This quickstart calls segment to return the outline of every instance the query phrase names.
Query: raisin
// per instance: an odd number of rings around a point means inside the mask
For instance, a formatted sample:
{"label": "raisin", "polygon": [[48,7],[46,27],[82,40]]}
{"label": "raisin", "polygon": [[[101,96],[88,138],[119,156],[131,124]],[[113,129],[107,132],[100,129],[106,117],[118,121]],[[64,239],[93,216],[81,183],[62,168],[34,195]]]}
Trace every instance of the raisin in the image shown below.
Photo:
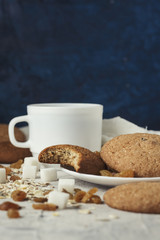
{"label": "raisin", "polygon": [[78,188],[74,188],[74,192],[76,193],[82,190]]}
{"label": "raisin", "polygon": [[23,160],[21,159],[16,162],[11,164],[10,167],[13,168],[20,169],[22,164],[23,164]]}
{"label": "raisin", "polygon": [[111,172],[107,170],[100,170],[100,175],[103,176],[108,176],[112,177],[113,176],[112,172]]}
{"label": "raisin", "polygon": [[101,176],[116,177],[134,177],[134,171],[130,169],[128,170],[127,170],[117,173],[111,172],[107,170],[101,170],[100,172]]}
{"label": "raisin", "polygon": [[72,194],[65,189],[63,189],[62,192],[70,194],[69,195],[69,199],[71,199],[72,201],[73,197],[73,194]]}
{"label": "raisin", "polygon": [[96,187],[91,189],[87,192],[90,194],[93,194],[97,192],[98,190]]}
{"label": "raisin", "polygon": [[49,194],[52,190],[48,190],[43,193],[44,196]]}
{"label": "raisin", "polygon": [[48,199],[46,198],[40,197],[36,197],[32,200],[35,202],[37,202],[42,203],[47,202]]}
{"label": "raisin", "polygon": [[95,188],[90,189],[84,196],[81,201],[83,203],[88,203],[93,195],[95,193],[99,190],[95,187]]}
{"label": "raisin", "polygon": [[94,195],[90,198],[89,203],[99,204],[102,204],[103,203],[101,199],[98,195]]}
{"label": "raisin", "polygon": [[8,217],[11,218],[20,218],[20,215],[18,210],[16,209],[12,209],[12,208],[8,210],[7,213]]}
{"label": "raisin", "polygon": [[11,197],[14,201],[24,201],[26,198],[26,193],[24,191],[16,190],[12,192]]}
{"label": "raisin", "polygon": [[32,207],[37,210],[52,211],[54,211],[59,207],[54,204],[50,203],[40,203],[38,204],[32,204]]}
{"label": "raisin", "polygon": [[90,193],[87,192],[84,196],[81,201],[83,203],[88,203],[89,202],[91,197],[92,197],[92,195],[94,194]]}
{"label": "raisin", "polygon": [[20,176],[14,175],[10,177],[10,180],[13,181],[20,180],[22,178],[18,177]]}
{"label": "raisin", "polygon": [[5,203],[4,201],[1,205],[0,203],[0,210],[4,210],[5,211],[11,208],[14,209],[19,209],[22,207],[17,204],[7,201]]}
{"label": "raisin", "polygon": [[84,191],[79,191],[75,194],[74,199],[76,202],[81,202],[81,201],[86,194],[86,192]]}
{"label": "raisin", "polygon": [[5,167],[6,171],[6,175],[11,175],[12,170],[8,167]]}
{"label": "raisin", "polygon": [[114,174],[115,177],[134,177],[134,171],[132,170],[127,170],[123,171],[119,173]]}
{"label": "raisin", "polygon": [[12,171],[9,167],[5,167],[2,165],[0,165],[0,168],[5,168],[6,170],[6,175],[10,175]]}

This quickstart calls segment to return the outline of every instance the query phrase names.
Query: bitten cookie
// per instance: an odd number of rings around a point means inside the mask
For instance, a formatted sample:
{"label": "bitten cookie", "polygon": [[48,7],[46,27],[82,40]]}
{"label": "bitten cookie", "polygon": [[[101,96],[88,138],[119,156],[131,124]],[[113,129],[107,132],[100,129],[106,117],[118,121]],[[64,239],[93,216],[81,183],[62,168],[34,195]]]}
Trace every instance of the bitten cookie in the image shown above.
{"label": "bitten cookie", "polygon": [[111,207],[114,208],[121,210],[134,212],[143,213],[160,213],[160,182],[139,182],[137,183],[131,183],[118,186],[114,188],[110,189],[105,193],[103,198],[105,203]]}
{"label": "bitten cookie", "polygon": [[[8,132],[8,125],[6,124],[0,124],[0,163],[9,163],[7,164],[13,163],[28,156],[31,156],[29,149],[23,148],[19,148],[12,145],[9,139]],[[21,130],[15,127],[15,136],[17,140],[23,142],[26,140],[25,137],[25,136]]]}
{"label": "bitten cookie", "polygon": [[99,153],[92,152],[89,150],[78,146],[70,145],[54,145],[56,146],[51,146],[43,150],[39,155],[39,161],[43,163],[58,164],[60,163],[62,167],[81,173],[92,174],[99,175],[99,171],[103,169],[105,169],[105,164],[100,157]]}
{"label": "bitten cookie", "polygon": [[132,134],[121,135],[112,139],[103,145],[100,153],[101,157],[108,166],[116,171],[120,172],[131,168],[134,172],[136,177],[160,177],[160,136],[155,134],[139,133]]}

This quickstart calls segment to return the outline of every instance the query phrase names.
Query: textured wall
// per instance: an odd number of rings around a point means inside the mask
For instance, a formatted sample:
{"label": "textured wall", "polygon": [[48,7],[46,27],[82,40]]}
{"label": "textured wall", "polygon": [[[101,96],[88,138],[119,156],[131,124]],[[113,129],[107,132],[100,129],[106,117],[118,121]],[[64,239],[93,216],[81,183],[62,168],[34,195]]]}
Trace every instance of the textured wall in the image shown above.
{"label": "textured wall", "polygon": [[89,102],[100,103],[104,105],[104,117],[109,118],[119,115],[143,127],[147,125],[151,129],[160,129],[160,2],[155,0],[150,1],[146,0],[100,0],[102,1],[77,0],[0,0],[0,122],[9,122],[11,118],[20,115],[26,114],[26,105],[30,103],[47,102]]}

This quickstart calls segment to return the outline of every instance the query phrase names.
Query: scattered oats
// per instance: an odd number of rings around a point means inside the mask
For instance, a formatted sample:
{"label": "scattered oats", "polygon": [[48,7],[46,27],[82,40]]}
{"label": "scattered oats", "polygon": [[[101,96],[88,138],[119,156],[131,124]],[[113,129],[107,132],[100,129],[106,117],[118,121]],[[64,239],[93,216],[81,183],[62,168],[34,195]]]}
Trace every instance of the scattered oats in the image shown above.
{"label": "scattered oats", "polygon": [[5,197],[4,196],[0,196],[0,199],[5,199]]}
{"label": "scattered oats", "polygon": [[21,171],[22,170],[18,169],[13,168],[12,170],[12,174],[15,173],[17,174],[18,172],[20,175]]}
{"label": "scattered oats", "polygon": [[119,219],[119,216],[113,214],[109,214],[111,215],[108,215],[109,220],[115,219]]}
{"label": "scattered oats", "polygon": [[53,214],[51,215],[56,216],[60,216],[59,212],[53,212]]}
{"label": "scattered oats", "polygon": [[70,204],[77,204],[77,202],[73,199],[69,199],[68,202]]}
{"label": "scattered oats", "polygon": [[0,196],[4,197],[5,198],[9,198],[11,197],[11,193],[15,190],[23,190],[27,193],[27,197],[30,201],[33,197],[43,197],[46,192],[46,191],[50,191],[53,190],[53,186],[51,185],[38,183],[32,180],[28,180],[20,179],[22,180],[17,180],[13,182],[11,181],[4,184],[0,184]]}
{"label": "scattered oats", "polygon": [[[14,181],[10,180],[10,175],[7,180],[5,184],[0,184],[0,199],[4,199],[11,198],[11,195],[13,191],[17,190],[21,190],[26,192],[28,201],[33,201],[35,197],[36,198],[43,198],[47,196],[47,198],[50,192],[54,191],[54,186],[53,186],[49,183],[37,182],[36,180],[32,179],[18,179]],[[67,204],[67,208],[70,209],[77,209],[81,207],[82,207],[82,203],[77,202],[73,199],[69,199]],[[77,211],[81,214],[91,214],[95,207],[91,207],[90,209],[80,209]],[[21,176],[22,172],[22,168],[18,169],[12,168],[12,172],[11,176]],[[119,218],[118,216],[111,214],[105,219],[98,219],[96,220],[103,221],[108,221],[110,220]],[[55,212],[54,211],[53,216],[60,216],[59,212]],[[94,192],[92,191],[96,189],[97,188],[92,188],[89,192],[93,194]],[[75,193],[82,190],[79,189],[74,189]],[[40,217],[43,217],[43,211],[41,211],[41,213]],[[72,198],[74,197],[70,195]]]}
{"label": "scattered oats", "polygon": [[120,219],[119,218],[117,215],[111,214],[109,215],[105,218],[100,218],[95,220],[100,221],[104,221],[105,222],[116,219]]}
{"label": "scattered oats", "polygon": [[39,190],[38,191],[36,187],[34,194],[39,197],[43,197],[43,192]]}
{"label": "scattered oats", "polygon": [[76,208],[80,208],[82,205],[81,204],[76,202],[75,200],[71,199],[69,199],[67,204],[67,208],[68,206],[71,210],[72,207],[72,209]]}
{"label": "scattered oats", "polygon": [[20,186],[19,190],[22,190],[27,189],[28,186],[27,185],[23,185],[21,186]]}
{"label": "scattered oats", "polygon": [[91,214],[92,212],[91,213],[90,209],[80,209],[78,212],[82,214]]}
{"label": "scattered oats", "polygon": [[16,180],[15,183],[15,185],[21,185],[22,183],[22,181]]}
{"label": "scattered oats", "polygon": [[76,204],[67,204],[67,208],[70,209],[77,209],[81,207],[82,206],[78,203],[74,203]]}

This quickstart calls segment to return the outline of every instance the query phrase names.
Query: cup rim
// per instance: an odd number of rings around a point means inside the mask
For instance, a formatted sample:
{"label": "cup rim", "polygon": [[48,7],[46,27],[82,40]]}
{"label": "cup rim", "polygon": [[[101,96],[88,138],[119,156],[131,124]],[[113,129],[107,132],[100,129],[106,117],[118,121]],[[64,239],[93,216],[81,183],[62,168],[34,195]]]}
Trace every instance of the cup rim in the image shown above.
{"label": "cup rim", "polygon": [[31,104],[27,105],[27,108],[43,109],[44,111],[44,107],[46,109],[52,109],[54,107],[56,109],[77,109],[92,108],[99,107],[103,108],[103,105],[102,104],[92,103],[34,103],[36,104]]}
{"label": "cup rim", "polygon": [[83,114],[88,115],[98,113],[103,113],[103,105],[99,104],[83,103],[41,103],[39,104],[31,104],[27,106],[27,112],[30,114],[49,114],[53,113],[62,114],[74,114],[79,115]]}

